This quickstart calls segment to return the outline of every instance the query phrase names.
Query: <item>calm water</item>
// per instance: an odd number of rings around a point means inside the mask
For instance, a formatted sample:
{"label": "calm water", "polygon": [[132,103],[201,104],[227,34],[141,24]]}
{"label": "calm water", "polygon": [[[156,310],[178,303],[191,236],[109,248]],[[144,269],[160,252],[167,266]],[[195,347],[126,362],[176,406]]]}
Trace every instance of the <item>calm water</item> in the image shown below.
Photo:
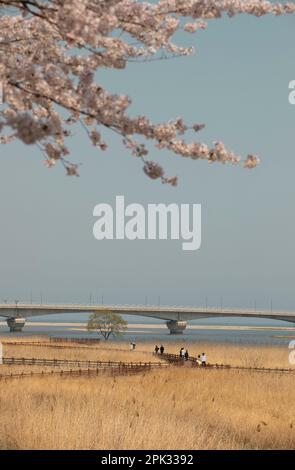
{"label": "calm water", "polygon": [[[123,316],[129,322],[129,330],[124,336],[124,341],[135,341],[168,342],[177,340],[182,341],[197,342],[202,341],[218,343],[261,344],[288,345],[291,339],[295,339],[295,324],[279,321],[275,321],[263,319],[239,318],[211,319],[193,320],[188,324],[201,326],[205,329],[186,329],[182,336],[169,335],[169,329],[160,327],[165,321],[151,318],[127,315]],[[80,325],[64,326],[55,324],[64,323],[86,323],[88,318],[88,314],[61,314],[36,317],[32,317],[27,320],[32,324],[37,322],[56,323],[52,326],[26,325],[22,333],[9,333],[6,325],[0,328],[0,334],[11,337],[25,335],[47,335],[63,337],[96,337],[94,333],[89,333],[80,331]],[[221,330],[217,328],[221,326],[224,327],[252,327],[254,330],[225,329]],[[159,328],[152,328],[148,325],[160,325]],[[267,329],[264,330],[258,329],[262,327]]]}

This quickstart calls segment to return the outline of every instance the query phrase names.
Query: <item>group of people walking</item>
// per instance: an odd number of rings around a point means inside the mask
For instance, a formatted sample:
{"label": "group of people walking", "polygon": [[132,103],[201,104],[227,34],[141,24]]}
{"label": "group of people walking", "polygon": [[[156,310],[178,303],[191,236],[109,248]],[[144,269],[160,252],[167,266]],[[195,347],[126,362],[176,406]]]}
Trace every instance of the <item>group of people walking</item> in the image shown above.
{"label": "group of people walking", "polygon": [[[204,367],[206,366],[207,358],[205,353],[203,352],[202,354],[198,355],[196,362],[197,362],[197,365]],[[183,347],[182,346],[179,352],[179,355],[182,360],[187,361],[189,358],[189,354],[188,349],[186,349]],[[164,354],[165,349],[163,345],[161,343],[161,346],[156,345],[154,350],[155,352],[155,354]]]}
{"label": "group of people walking", "polygon": [[179,354],[181,359],[186,360],[190,359],[189,358],[189,356],[188,349],[184,349],[183,346],[180,350]]}
{"label": "group of people walking", "polygon": [[163,345],[161,343],[161,345],[159,348],[157,344],[155,347],[155,353],[158,354],[160,350],[160,354],[163,354],[165,349]]}
{"label": "group of people walking", "polygon": [[[206,366],[207,358],[205,353],[203,352],[202,354],[198,355],[197,360],[197,364],[204,367]],[[189,354],[187,349],[185,349],[182,347],[179,354],[182,359],[184,360],[188,360],[189,358]]]}

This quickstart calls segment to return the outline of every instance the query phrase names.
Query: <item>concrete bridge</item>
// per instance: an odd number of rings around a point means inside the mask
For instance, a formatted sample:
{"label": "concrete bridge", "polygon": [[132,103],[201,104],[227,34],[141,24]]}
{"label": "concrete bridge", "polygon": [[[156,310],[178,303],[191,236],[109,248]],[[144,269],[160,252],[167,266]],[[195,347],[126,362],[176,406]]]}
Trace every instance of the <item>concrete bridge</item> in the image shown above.
{"label": "concrete bridge", "polygon": [[285,321],[295,323],[295,312],[279,311],[270,311],[239,309],[217,308],[167,306],[119,305],[92,305],[48,304],[26,304],[18,303],[10,304],[0,304],[0,316],[7,318],[7,323],[11,332],[22,331],[28,317],[53,314],[76,313],[87,313],[100,312],[102,313],[110,311],[114,313],[143,316],[166,320],[166,324],[169,329],[171,334],[181,334],[185,330],[188,320],[207,318],[232,317],[264,318],[268,319]]}

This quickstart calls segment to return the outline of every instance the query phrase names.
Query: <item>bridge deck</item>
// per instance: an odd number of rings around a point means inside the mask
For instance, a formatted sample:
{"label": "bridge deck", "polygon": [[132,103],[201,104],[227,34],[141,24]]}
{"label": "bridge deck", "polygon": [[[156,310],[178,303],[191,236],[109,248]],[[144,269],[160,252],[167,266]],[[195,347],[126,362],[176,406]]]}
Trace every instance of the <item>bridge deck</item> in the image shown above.
{"label": "bridge deck", "polygon": [[236,308],[210,308],[198,307],[176,306],[155,306],[133,305],[94,305],[62,304],[43,304],[5,303],[0,305],[0,316],[16,318],[24,318],[34,316],[68,313],[81,313],[106,312],[111,311],[114,313],[124,314],[145,316],[157,318],[165,320],[186,320],[213,317],[234,317],[232,316],[275,319],[295,322],[295,312],[285,311],[279,311],[255,310]]}

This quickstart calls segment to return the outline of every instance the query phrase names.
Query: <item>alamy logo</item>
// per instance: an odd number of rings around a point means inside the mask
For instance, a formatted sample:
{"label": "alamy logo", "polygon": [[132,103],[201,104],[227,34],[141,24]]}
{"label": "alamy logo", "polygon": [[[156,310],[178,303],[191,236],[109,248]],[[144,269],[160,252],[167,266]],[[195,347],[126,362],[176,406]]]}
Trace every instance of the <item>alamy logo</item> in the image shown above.
{"label": "alamy logo", "polygon": [[295,80],[293,80],[289,82],[289,89],[293,91],[290,91],[289,96],[289,102],[291,105],[295,105]]}
{"label": "alamy logo", "polygon": [[93,227],[93,235],[98,240],[106,239],[111,240],[115,239],[120,240],[126,239],[133,240],[157,240],[177,240],[182,239],[182,250],[196,250],[200,248],[201,244],[201,204],[179,204],[173,203],[166,205],[162,203],[156,204],[148,204],[146,210],[141,204],[135,203],[129,204],[125,206],[124,196],[120,196],[116,196],[115,213],[111,205],[105,203],[97,204],[94,208],[93,215],[98,218]]}
{"label": "alamy logo", "polygon": [[295,364],[295,340],[292,340],[289,344],[289,349],[293,350],[289,353],[289,362],[292,366],[293,365]]}

